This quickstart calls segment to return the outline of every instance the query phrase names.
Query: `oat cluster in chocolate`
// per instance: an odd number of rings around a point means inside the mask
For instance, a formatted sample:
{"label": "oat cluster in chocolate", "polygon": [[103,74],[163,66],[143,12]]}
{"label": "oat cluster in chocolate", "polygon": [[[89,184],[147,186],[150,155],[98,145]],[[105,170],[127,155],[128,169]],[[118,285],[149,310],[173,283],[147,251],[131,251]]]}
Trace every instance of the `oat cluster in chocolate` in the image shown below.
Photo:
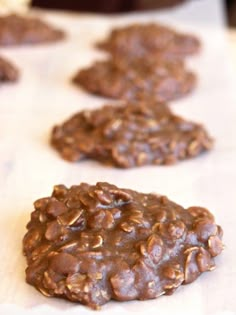
{"label": "oat cluster in chocolate", "polygon": [[7,60],[4,58],[0,57],[0,85],[5,82],[14,82],[18,80],[19,76],[19,72],[17,68]]}
{"label": "oat cluster in chocolate", "polygon": [[171,28],[155,23],[149,23],[145,24],[133,24],[112,30],[107,38],[102,42],[97,44],[98,48],[108,51],[111,55],[128,58],[135,58],[139,57],[150,58],[164,58],[170,60],[182,59],[187,56],[197,53],[200,49],[200,41],[195,36],[178,32]]}
{"label": "oat cluster in chocolate", "polygon": [[189,93],[195,88],[196,82],[196,76],[191,72],[185,69],[183,62],[179,61],[171,62],[163,60],[146,59],[148,60],[140,59],[129,60],[124,58],[111,58],[104,61],[96,62],[88,68],[80,70],[73,78],[73,82],[91,93],[98,95],[116,99],[138,99],[152,96],[154,100],[163,102],[177,99]]}
{"label": "oat cluster in chocolate", "polygon": [[38,18],[31,17],[27,17],[22,15],[11,14],[7,15],[0,16],[0,46],[9,46],[25,44],[35,44],[53,42],[60,40],[65,36],[64,32],[60,30],[56,29],[47,23]]}
{"label": "oat cluster in chocolate", "polygon": [[35,209],[27,226],[28,231],[24,238],[24,251],[28,264],[26,271],[27,282],[34,286],[46,296],[54,296],[64,298],[87,305],[95,309],[112,299],[121,301],[153,299],[165,294],[171,294],[182,284],[192,283],[203,272],[215,269],[214,257],[220,254],[223,248],[222,241],[222,228],[215,223],[213,215],[206,208],[196,207],[184,208],[171,201],[166,197],[153,194],[146,194],[127,189],[122,189],[107,183],[98,183],[93,186],[84,183],[67,189],[64,185],[55,186],[52,196],[35,201]]}
{"label": "oat cluster in chocolate", "polygon": [[201,125],[187,121],[180,117],[173,114],[169,108],[164,104],[146,100],[137,102],[126,102],[122,105],[110,106],[108,105],[96,110],[85,110],[78,113],[61,125],[54,127],[52,134],[51,141],[52,145],[58,150],[62,157],[70,161],[78,161],[88,158],[97,160],[103,163],[118,167],[127,168],[152,164],[172,164],[180,160],[194,157],[211,148],[212,146],[212,140]]}

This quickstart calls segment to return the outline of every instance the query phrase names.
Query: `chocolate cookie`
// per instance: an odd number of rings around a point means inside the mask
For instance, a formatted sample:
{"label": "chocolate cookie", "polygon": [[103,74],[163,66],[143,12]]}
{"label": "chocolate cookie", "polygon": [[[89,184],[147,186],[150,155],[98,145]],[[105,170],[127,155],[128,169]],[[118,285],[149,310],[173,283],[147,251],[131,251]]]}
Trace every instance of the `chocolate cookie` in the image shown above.
{"label": "chocolate cookie", "polygon": [[142,57],[147,58],[165,58],[170,60],[177,59],[182,59],[187,56],[197,53],[200,48],[200,43],[199,39],[192,35],[180,33],[171,28],[157,24],[150,23],[148,24],[134,24],[112,30],[108,38],[104,41],[97,44],[97,47],[107,51],[113,55],[118,56],[124,56],[130,58]]}
{"label": "chocolate cookie", "polygon": [[27,17],[19,15],[13,14],[5,16],[0,16],[0,46],[8,46],[26,44],[36,44],[43,43],[52,42],[60,40],[64,37],[64,32],[60,30],[54,28],[48,24],[37,18]]}
{"label": "chocolate cookie", "polygon": [[207,150],[212,147],[212,140],[202,126],[193,122],[189,122],[180,117],[173,114],[165,104],[158,104],[154,102],[143,101],[131,103],[127,102],[122,105],[112,106],[108,105],[96,110],[85,110],[78,113],[61,125],[54,127],[51,139],[51,143],[56,150],[58,150],[62,157],[70,161],[78,161],[89,158],[101,161],[103,163],[112,165],[123,168],[128,168],[150,164],[172,164],[180,160],[194,157]]}
{"label": "chocolate cookie", "polygon": [[94,94],[116,99],[137,99],[141,97],[149,97],[150,95],[158,101],[163,102],[180,98],[193,90],[196,84],[196,78],[194,74],[186,70],[182,62],[168,62],[161,60],[152,60],[136,59],[132,61],[125,59],[114,58],[104,61],[96,62],[91,66],[78,72],[73,79],[73,82],[88,91]]}
{"label": "chocolate cookie", "polygon": [[63,185],[55,186],[51,197],[39,199],[34,203],[35,209],[27,226],[28,231],[23,240],[24,253],[27,258],[26,281],[36,287],[43,295],[60,297],[84,304],[96,309],[105,303],[112,299],[120,301],[153,299],[165,294],[170,295],[182,284],[188,284],[192,282],[205,271],[210,271],[215,268],[214,257],[220,254],[223,248],[222,241],[222,228],[215,223],[213,215],[206,209],[201,207],[192,207],[185,209],[171,201],[167,197],[154,194],[144,194],[128,189],[122,189],[107,183],[98,183],[94,186],[83,183],[68,189]]}
{"label": "chocolate cookie", "polygon": [[17,68],[4,58],[1,58],[0,56],[0,85],[4,82],[14,82],[18,80],[19,76],[19,72]]}

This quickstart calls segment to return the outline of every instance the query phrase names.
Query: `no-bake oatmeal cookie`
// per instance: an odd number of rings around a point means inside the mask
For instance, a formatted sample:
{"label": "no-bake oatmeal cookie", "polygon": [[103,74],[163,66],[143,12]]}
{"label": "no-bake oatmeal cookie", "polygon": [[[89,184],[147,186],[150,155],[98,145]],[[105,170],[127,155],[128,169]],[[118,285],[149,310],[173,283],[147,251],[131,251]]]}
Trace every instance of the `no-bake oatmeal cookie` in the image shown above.
{"label": "no-bake oatmeal cookie", "polygon": [[196,76],[185,68],[183,62],[171,62],[163,60],[150,60],[140,59],[128,60],[124,58],[114,58],[96,62],[89,67],[84,69],[80,69],[73,78],[73,82],[87,91],[94,94],[115,99],[137,99],[141,97],[149,97],[151,96],[160,102],[174,100],[184,96],[194,90],[196,83]]}
{"label": "no-bake oatmeal cookie", "polygon": [[16,14],[10,14],[6,15],[0,16],[0,46],[13,46],[26,44],[30,45],[44,43],[54,42],[60,40],[64,38],[65,34],[62,30],[57,29],[37,17],[33,17]]}
{"label": "no-bake oatmeal cookie", "polygon": [[197,156],[203,152],[211,149],[213,142],[211,138],[202,125],[188,121],[172,113],[168,106],[164,104],[149,100],[134,102],[125,102],[120,105],[108,105],[95,110],[84,110],[76,114],[61,125],[55,126],[52,132],[51,143],[64,159],[71,161],[79,161],[85,159],[92,159],[97,160],[103,163],[123,168],[128,168],[152,164],[172,164],[178,161]]}
{"label": "no-bake oatmeal cookie", "polygon": [[97,47],[106,51],[107,51],[114,56],[124,56],[127,58],[135,58],[140,57],[157,59],[155,58],[163,58],[171,60],[182,59],[187,56],[195,54],[200,51],[200,41],[195,35],[181,33],[176,31],[172,28],[154,23],[149,23],[145,24],[132,24],[124,27],[113,29],[105,40],[97,44]]}
{"label": "no-bake oatmeal cookie", "polygon": [[214,257],[220,254],[223,248],[222,241],[222,228],[216,224],[213,216],[207,209],[200,207],[192,207],[185,209],[181,206],[171,201],[167,197],[154,194],[146,194],[127,189],[122,189],[110,184],[101,182],[94,185],[82,184],[68,188],[63,185],[55,186],[51,196],[37,200],[34,204],[35,209],[31,215],[31,219],[27,226],[28,231],[25,236],[23,242],[24,253],[27,259],[26,280],[43,294],[49,297],[53,296],[68,299],[74,302],[79,302],[96,309],[110,300],[127,301],[136,299],[141,300],[153,299],[165,294],[170,296],[181,284],[189,284],[195,280],[204,272],[213,270],[215,266]]}

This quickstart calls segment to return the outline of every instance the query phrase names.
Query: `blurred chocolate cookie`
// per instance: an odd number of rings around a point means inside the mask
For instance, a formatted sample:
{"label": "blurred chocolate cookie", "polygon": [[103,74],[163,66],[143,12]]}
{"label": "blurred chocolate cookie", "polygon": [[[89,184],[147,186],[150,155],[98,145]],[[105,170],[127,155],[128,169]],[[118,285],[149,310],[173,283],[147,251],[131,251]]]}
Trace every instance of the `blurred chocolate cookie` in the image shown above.
{"label": "blurred chocolate cookie", "polygon": [[182,59],[199,51],[201,45],[199,39],[193,35],[178,32],[171,28],[158,24],[150,23],[148,24],[134,24],[126,26],[122,28],[113,29],[107,39],[97,44],[97,47],[108,52],[114,56],[124,56],[127,58],[138,58],[142,57],[151,59],[162,58],[171,60]]}
{"label": "blurred chocolate cookie", "polygon": [[77,74],[73,77],[73,82],[77,85],[94,94],[116,99],[138,99],[152,96],[152,98],[159,102],[163,102],[177,99],[191,92],[196,87],[196,76],[190,71],[186,70],[182,62],[171,62],[163,60],[146,60],[142,58],[140,59],[128,60],[124,58],[111,58],[111,59],[96,62],[87,68],[79,70]]}
{"label": "blurred chocolate cookie", "polygon": [[32,17],[27,17],[22,15],[11,14],[7,15],[0,16],[0,46],[10,46],[26,44],[38,44],[43,43],[54,42],[60,40],[64,38],[65,34],[62,30],[57,29],[45,22],[38,18]]}
{"label": "blurred chocolate cookie", "polygon": [[17,68],[14,65],[4,58],[0,57],[0,85],[5,82],[14,82],[18,80],[19,76],[19,72]]}

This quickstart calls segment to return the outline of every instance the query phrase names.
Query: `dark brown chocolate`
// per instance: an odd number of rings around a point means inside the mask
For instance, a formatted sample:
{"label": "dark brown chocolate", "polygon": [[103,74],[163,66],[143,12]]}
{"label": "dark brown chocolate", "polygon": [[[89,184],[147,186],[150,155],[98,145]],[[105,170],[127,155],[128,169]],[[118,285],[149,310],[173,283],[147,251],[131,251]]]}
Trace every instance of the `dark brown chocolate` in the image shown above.
{"label": "dark brown chocolate", "polygon": [[171,201],[167,197],[154,194],[144,194],[128,189],[122,189],[107,183],[98,183],[94,186],[83,183],[68,189],[63,185],[55,186],[51,197],[39,199],[34,203],[35,209],[27,226],[28,231],[25,236],[23,242],[24,253],[27,259],[26,279],[28,283],[34,286],[44,295],[60,297],[84,304],[96,309],[112,299],[120,301],[153,299],[165,294],[170,295],[182,284],[188,284],[192,282],[205,271],[210,271],[215,268],[214,257],[220,254],[223,248],[222,241],[222,228],[215,223],[213,215],[206,208],[192,207],[185,209]]}
{"label": "dark brown chocolate", "polygon": [[4,16],[0,16],[0,46],[9,46],[25,44],[35,44],[52,42],[57,41],[63,39],[65,35],[63,31],[56,29],[47,23],[38,18],[30,17],[23,16],[14,14]]}
{"label": "dark brown chocolate", "polygon": [[18,80],[19,76],[19,72],[17,68],[14,65],[4,58],[0,57],[0,86],[2,83],[9,82],[14,82]]}
{"label": "dark brown chocolate", "polygon": [[169,62],[162,60],[155,60],[135,59],[131,61],[127,59],[114,58],[103,61],[97,62],[88,68],[82,69],[74,76],[73,81],[75,84],[94,94],[116,99],[138,99],[152,96],[156,101],[163,102],[177,99],[184,96],[193,90],[196,84],[196,78],[194,74],[186,70],[182,62]]}
{"label": "dark brown chocolate", "polygon": [[146,24],[132,24],[121,28],[113,29],[107,38],[102,42],[97,44],[97,47],[107,51],[114,56],[125,56],[125,58],[135,58],[140,57],[157,59],[158,58],[162,58],[170,60],[182,59],[187,56],[197,53],[200,49],[200,42],[198,38],[192,35],[180,33],[169,27],[153,23]]}
{"label": "dark brown chocolate", "polygon": [[201,125],[187,121],[180,117],[173,114],[169,108],[164,104],[146,100],[137,102],[126,102],[122,105],[112,106],[108,105],[96,110],[85,110],[78,113],[61,125],[54,127],[52,134],[51,141],[52,145],[61,155],[65,159],[71,161],[79,161],[88,158],[97,160],[103,163],[112,165],[117,167],[126,168],[151,164],[172,164],[180,160],[194,157],[207,150],[212,147],[212,140]]}

